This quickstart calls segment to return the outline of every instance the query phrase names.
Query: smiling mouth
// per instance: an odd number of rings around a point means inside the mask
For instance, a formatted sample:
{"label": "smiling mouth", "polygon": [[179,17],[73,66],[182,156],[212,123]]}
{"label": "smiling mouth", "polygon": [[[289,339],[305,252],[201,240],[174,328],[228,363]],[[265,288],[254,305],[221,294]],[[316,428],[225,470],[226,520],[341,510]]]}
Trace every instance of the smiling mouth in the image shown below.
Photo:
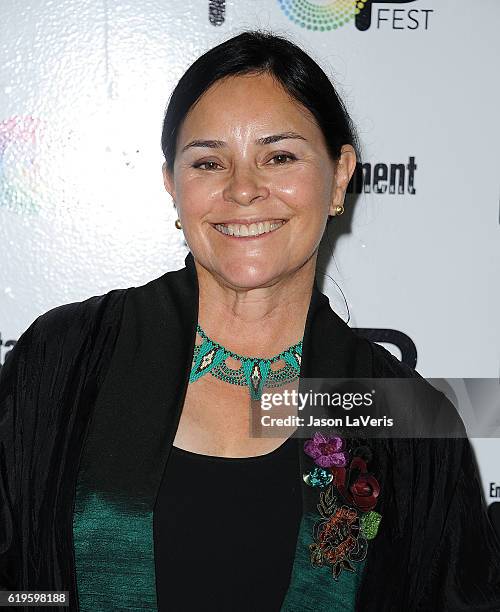
{"label": "smiling mouth", "polygon": [[237,238],[251,238],[260,237],[272,233],[287,223],[288,220],[282,219],[274,219],[272,220],[248,224],[238,224],[234,223],[224,224],[211,224],[221,234]]}

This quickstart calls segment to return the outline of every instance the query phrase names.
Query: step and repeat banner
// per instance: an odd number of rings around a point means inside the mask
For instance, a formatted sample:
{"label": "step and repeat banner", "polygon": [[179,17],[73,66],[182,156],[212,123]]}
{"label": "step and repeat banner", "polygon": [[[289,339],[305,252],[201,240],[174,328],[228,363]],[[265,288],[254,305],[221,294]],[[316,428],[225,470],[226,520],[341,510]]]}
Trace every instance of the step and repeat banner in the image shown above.
{"label": "step and repeat banner", "polygon": [[[0,6],[1,31],[0,50],[0,365],[29,323],[50,308],[118,288],[142,284],[184,264],[187,248],[174,224],[176,214],[162,183],[160,137],[163,115],[170,92],[191,62],[208,48],[246,29],[261,28],[285,35],[308,51],[330,76],[351,113],[362,142],[362,158],[350,186],[344,215],[335,220],[321,247],[319,265],[322,288],[337,313],[353,327],[383,345],[429,379],[499,379],[500,313],[499,226],[499,130],[500,86],[498,76],[500,4],[497,0],[229,0],[56,0],[49,2],[3,0]],[[500,439],[486,434],[472,438],[488,504],[500,503]],[[490,432],[500,425],[500,406],[492,399]]]}

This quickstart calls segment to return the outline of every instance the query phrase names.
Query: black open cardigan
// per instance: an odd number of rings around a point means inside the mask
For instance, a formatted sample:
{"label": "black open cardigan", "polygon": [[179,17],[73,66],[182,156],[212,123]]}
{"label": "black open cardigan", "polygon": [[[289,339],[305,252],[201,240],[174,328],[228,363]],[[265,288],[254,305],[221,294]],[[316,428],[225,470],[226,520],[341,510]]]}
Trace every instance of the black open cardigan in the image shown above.
{"label": "black open cardigan", "polygon": [[[174,439],[187,386],[196,334],[198,310],[198,281],[192,253],[188,253],[183,269],[170,272],[142,286],[116,290],[75,303],[60,306],[38,317],[21,336],[0,373],[0,590],[69,590],[71,610],[79,610],[73,536],[73,515],[77,485],[102,493],[125,511],[130,526],[136,517],[150,517],[163,471]],[[376,510],[383,516],[378,533],[369,545],[365,569],[357,594],[356,609],[363,612],[472,611],[500,611],[500,546],[487,515],[471,444],[466,438],[369,440],[374,458],[371,467],[382,487]],[[315,283],[306,320],[300,376],[314,378],[381,377],[421,377],[382,347],[356,334],[331,308],[328,300]],[[109,609],[155,609],[154,576],[147,594],[126,573],[115,584],[120,593],[109,592]],[[303,486],[303,511],[314,510],[318,500],[315,488]],[[146,528],[141,559],[152,558],[151,521]],[[320,610],[314,602],[318,587],[311,572],[310,604],[295,611]],[[457,414],[444,395],[435,390],[437,403]],[[120,552],[109,537],[109,559]],[[123,533],[124,524],[116,524],[117,534]],[[196,588],[196,572],[193,568],[193,588]],[[326,588],[335,589],[334,580]]]}

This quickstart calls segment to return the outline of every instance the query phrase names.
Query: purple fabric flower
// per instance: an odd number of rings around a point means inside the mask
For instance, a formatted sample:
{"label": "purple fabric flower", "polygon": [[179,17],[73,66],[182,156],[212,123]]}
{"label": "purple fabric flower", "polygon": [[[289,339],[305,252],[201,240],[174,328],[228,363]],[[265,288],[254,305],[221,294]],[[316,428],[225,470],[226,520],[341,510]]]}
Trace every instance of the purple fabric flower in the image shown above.
{"label": "purple fabric flower", "polygon": [[348,460],[348,453],[344,450],[345,446],[345,440],[338,436],[328,437],[319,432],[316,432],[312,439],[306,441],[304,445],[304,450],[306,454],[313,458],[316,464],[323,468],[338,467],[346,467]]}

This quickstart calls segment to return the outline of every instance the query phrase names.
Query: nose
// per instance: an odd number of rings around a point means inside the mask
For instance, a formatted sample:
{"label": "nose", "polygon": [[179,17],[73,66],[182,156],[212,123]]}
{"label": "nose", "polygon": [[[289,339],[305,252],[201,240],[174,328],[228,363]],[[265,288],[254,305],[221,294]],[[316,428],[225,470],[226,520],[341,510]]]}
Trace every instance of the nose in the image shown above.
{"label": "nose", "polygon": [[235,168],[223,190],[223,197],[225,201],[232,202],[245,206],[249,205],[260,199],[265,200],[269,195],[269,188],[263,182],[263,178],[258,176],[257,172],[247,167],[239,167]]}

